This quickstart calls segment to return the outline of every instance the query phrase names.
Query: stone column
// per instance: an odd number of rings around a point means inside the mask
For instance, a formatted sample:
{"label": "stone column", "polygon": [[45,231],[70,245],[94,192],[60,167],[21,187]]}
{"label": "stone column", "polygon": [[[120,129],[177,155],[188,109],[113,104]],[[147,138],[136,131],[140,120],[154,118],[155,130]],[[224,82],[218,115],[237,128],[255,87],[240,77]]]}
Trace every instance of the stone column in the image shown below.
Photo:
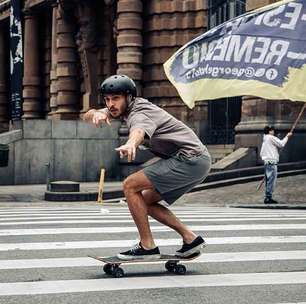
{"label": "stone column", "polygon": [[117,57],[117,63],[118,65],[117,74],[124,74],[132,78],[136,82],[138,90],[138,94],[142,95],[142,86],[141,82],[142,78],[142,48],[143,44],[142,33],[142,14],[143,8],[141,0],[119,0],[117,6],[117,29],[118,33],[117,40],[117,46],[118,50]]}
{"label": "stone column", "polygon": [[24,18],[25,18],[24,46],[24,67],[23,90],[23,111],[24,113],[23,118],[28,119],[38,118],[41,117],[41,111],[42,106],[40,102],[41,96],[40,84],[39,61],[38,31],[38,24],[36,16],[29,10],[26,10]]}
{"label": "stone column", "polygon": [[[143,72],[142,68],[143,60],[142,49],[143,43],[142,30],[143,26],[142,19],[143,5],[141,0],[119,0],[117,4],[117,21],[116,23],[117,45],[118,50],[117,55],[117,66],[118,64],[117,74],[124,74],[132,78],[135,82],[137,86],[137,92],[140,97],[142,94],[142,78]],[[125,178],[129,174],[138,170],[138,165],[143,162],[143,151],[138,151],[136,160],[132,164],[128,164],[124,159],[120,160],[121,177]],[[124,122],[119,130],[120,144],[124,143],[128,137],[128,130]]]}
{"label": "stone column", "polygon": [[78,118],[80,108],[79,84],[77,79],[78,73],[76,49],[76,45],[74,37],[75,28],[72,19],[66,18],[65,14],[61,9],[60,12],[57,16],[57,64],[56,68],[57,84],[57,109],[53,117],[56,119],[74,119]]}
{"label": "stone column", "polygon": [[52,42],[52,20],[48,14],[46,14],[45,28],[44,31],[44,44],[43,51],[44,55],[43,68],[43,109],[44,117],[48,116],[51,109],[50,106],[50,79],[51,81],[50,74],[51,70]]}
{"label": "stone column", "polygon": [[8,92],[7,87],[6,80],[8,76],[8,72],[6,68],[6,59],[8,59],[8,56],[6,56],[5,47],[4,28],[0,27],[0,79],[0,133],[8,130],[8,125],[9,120],[8,113]]}
{"label": "stone column", "polygon": [[[291,128],[294,122],[297,117],[302,105],[301,103],[278,100],[271,100],[261,99],[257,97],[247,96],[243,97],[241,113],[241,122],[236,126],[235,147],[253,147],[257,149],[257,161],[261,162],[259,153],[262,143],[263,131],[264,125],[271,124],[276,128],[276,133],[279,137],[283,137]],[[280,162],[303,160],[305,159],[306,149],[306,113],[305,113],[296,129],[295,135],[291,138],[285,149],[280,154]],[[247,5],[247,9],[254,9],[277,1],[272,0],[248,0]]]}
{"label": "stone column", "polygon": [[56,111],[57,107],[57,77],[56,73],[57,61],[57,21],[58,9],[57,4],[56,2],[52,4],[52,27],[51,48],[51,58],[50,85],[50,107],[49,118],[52,118],[52,114],[53,116]]}

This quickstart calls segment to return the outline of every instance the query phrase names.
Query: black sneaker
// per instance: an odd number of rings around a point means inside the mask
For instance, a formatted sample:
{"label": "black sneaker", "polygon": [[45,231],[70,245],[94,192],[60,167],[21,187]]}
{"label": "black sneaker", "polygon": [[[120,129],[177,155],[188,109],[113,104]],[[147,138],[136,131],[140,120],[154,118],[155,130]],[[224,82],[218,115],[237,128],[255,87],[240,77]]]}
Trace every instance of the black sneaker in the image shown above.
{"label": "black sneaker", "polygon": [[185,243],[182,246],[177,252],[176,250],[176,256],[183,257],[187,257],[193,254],[193,253],[200,252],[202,248],[203,248],[207,245],[206,244],[204,240],[201,236],[198,236],[193,242],[189,244]]}
{"label": "black sneaker", "polygon": [[133,260],[142,259],[147,260],[158,259],[161,257],[160,252],[158,247],[148,250],[143,248],[140,242],[127,251],[117,254],[117,257],[123,260]]}
{"label": "black sneaker", "polygon": [[277,204],[279,203],[271,198],[267,198],[264,200],[264,204]]}

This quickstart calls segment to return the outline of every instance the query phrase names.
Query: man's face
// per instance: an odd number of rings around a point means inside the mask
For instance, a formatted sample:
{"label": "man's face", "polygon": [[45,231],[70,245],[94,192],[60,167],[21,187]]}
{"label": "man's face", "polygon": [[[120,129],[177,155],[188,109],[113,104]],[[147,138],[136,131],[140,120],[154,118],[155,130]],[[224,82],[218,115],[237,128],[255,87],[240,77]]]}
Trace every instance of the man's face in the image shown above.
{"label": "man's face", "polygon": [[274,133],[274,130],[270,130],[269,133],[270,135],[274,135],[275,131]]}
{"label": "man's face", "polygon": [[123,115],[126,110],[127,105],[126,102],[126,97],[125,95],[117,94],[108,94],[104,96],[104,99],[107,107],[112,117],[116,118],[122,115]]}

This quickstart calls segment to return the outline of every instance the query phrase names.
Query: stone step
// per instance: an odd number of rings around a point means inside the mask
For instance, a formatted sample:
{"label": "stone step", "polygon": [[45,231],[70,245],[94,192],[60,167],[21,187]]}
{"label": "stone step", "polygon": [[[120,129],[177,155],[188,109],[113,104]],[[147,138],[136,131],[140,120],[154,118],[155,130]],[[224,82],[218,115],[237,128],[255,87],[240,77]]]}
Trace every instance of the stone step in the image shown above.
{"label": "stone step", "polygon": [[212,163],[215,163],[222,159],[233,152],[234,150],[234,145],[207,145],[207,148],[212,158]]}
{"label": "stone step", "polygon": [[222,144],[218,145],[206,145],[207,148],[212,150],[217,149],[223,149],[227,150],[225,149],[233,150],[235,147],[235,145],[229,144]]}
{"label": "stone step", "polygon": [[50,186],[49,191],[52,192],[79,192],[80,190],[80,183],[72,181],[54,181],[50,183]]}

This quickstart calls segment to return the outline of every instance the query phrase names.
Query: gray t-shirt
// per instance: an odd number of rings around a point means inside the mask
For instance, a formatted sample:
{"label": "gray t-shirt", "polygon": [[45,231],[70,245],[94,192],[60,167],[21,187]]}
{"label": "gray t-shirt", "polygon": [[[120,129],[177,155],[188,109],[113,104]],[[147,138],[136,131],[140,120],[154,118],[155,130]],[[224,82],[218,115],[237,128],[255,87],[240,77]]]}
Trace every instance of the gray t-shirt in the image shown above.
{"label": "gray t-shirt", "polygon": [[180,154],[190,157],[205,154],[209,155],[207,150],[194,132],[190,128],[180,121],[164,110],[145,99],[141,98],[136,98],[128,107],[127,114],[125,118],[129,131],[138,128],[144,130],[149,140],[149,148],[154,153],[161,156],[168,157]]}

